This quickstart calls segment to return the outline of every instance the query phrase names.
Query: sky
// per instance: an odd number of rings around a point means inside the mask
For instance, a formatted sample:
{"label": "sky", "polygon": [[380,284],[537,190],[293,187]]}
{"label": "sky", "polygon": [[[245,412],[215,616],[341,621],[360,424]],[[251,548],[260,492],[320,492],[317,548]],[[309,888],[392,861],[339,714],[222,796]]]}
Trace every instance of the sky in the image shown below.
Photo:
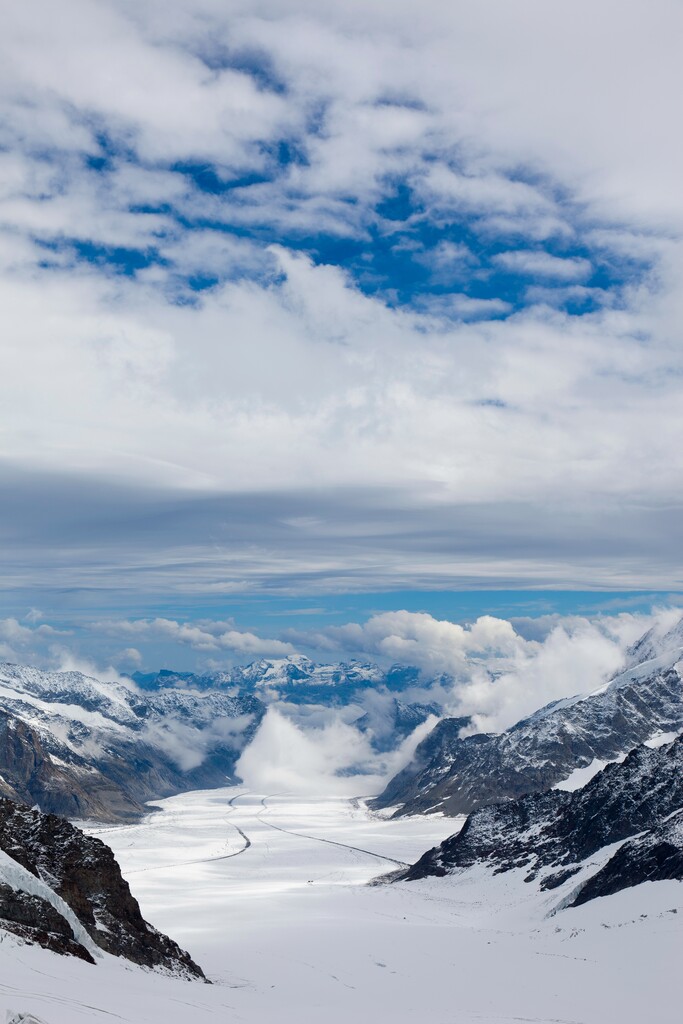
{"label": "sky", "polygon": [[[630,613],[681,602],[683,344],[683,139],[679,131],[683,10],[677,0],[578,0],[570,6],[539,0],[392,0],[322,4],[304,0],[26,0],[3,9],[0,50],[0,642],[8,659],[60,657],[65,648],[125,668],[316,651],[321,632],[397,611],[461,623],[477,617]],[[208,654],[202,622],[221,640]]]}

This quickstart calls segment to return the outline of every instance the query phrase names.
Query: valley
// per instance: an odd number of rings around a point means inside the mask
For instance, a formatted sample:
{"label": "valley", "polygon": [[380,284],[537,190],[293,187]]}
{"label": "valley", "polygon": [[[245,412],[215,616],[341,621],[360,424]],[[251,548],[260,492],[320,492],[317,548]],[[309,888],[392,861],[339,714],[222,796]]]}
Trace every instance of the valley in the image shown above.
{"label": "valley", "polygon": [[479,866],[463,876],[373,887],[366,884],[399,861],[410,861],[452,832],[459,822],[438,816],[383,819],[369,814],[361,800],[250,793],[238,787],[185,794],[163,801],[161,811],[134,825],[91,829],[111,845],[147,919],[179,941],[203,967],[213,985],[166,979],[111,960],[95,968],[31,949],[2,949],[12,963],[0,986],[0,1008],[25,1008],[51,1024],[117,1019],[136,1024],[221,1020],[260,1024],[265,1021],[342,1024],[380,1020],[512,1024],[518,1020],[570,1024],[641,1024],[656,1005],[658,1022],[674,1024],[678,999],[677,969],[683,896],[679,881],[647,884],[547,917],[561,899],[557,892],[539,894],[518,871],[494,876]]}

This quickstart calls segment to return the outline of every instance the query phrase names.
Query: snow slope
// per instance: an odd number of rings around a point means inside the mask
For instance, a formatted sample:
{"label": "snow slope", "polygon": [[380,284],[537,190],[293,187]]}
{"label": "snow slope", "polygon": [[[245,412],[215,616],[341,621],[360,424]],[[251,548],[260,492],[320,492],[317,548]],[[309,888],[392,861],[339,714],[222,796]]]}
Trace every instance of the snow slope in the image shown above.
{"label": "snow slope", "polygon": [[237,759],[254,734],[265,711],[264,705],[253,696],[179,690],[145,694],[136,687],[98,680],[77,672],[45,672],[30,667],[0,664],[0,794],[66,817],[90,816],[105,821],[128,820],[144,813],[144,803],[155,797],[222,783],[232,776]]}
{"label": "snow slope", "polygon": [[522,1020],[539,1024],[641,1024],[655,1013],[658,1024],[673,1024],[680,1019],[679,965],[683,917],[683,886],[675,882],[651,883],[547,917],[562,895],[557,890],[540,894],[516,870],[496,876],[474,867],[461,882],[451,878],[370,887],[362,884],[446,837],[459,822],[439,816],[384,820],[369,815],[363,802],[292,798],[227,789],[186,794],[163,801],[163,811],[136,825],[94,830],[112,845],[146,917],[186,946],[214,981],[212,987],[158,977],[107,956],[96,968],[4,940],[0,945],[0,1010],[31,1012],[49,1024],[120,1020],[129,1024],[240,1022],[251,1024],[380,1024],[412,1024],[419,1019],[444,1024],[506,1024]]}

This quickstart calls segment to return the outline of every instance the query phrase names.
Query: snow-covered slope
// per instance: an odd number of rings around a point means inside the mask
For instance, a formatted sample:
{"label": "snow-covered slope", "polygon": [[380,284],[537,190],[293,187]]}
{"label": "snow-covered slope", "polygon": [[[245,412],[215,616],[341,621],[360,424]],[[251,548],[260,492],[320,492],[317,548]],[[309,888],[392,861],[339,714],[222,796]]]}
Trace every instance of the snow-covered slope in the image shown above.
{"label": "snow-covered slope", "polygon": [[120,820],[138,816],[145,801],[200,786],[223,785],[233,771],[236,760],[258,726],[266,708],[257,698],[244,694],[233,696],[221,691],[201,693],[176,689],[155,693],[143,693],[134,686],[101,681],[76,672],[43,672],[36,669],[7,664],[0,666],[0,794],[70,817]]}
{"label": "snow-covered slope", "polygon": [[243,787],[184,794],[163,801],[162,810],[136,824],[97,830],[112,846],[146,918],[190,950],[212,982],[211,986],[169,977],[106,955],[94,967],[74,957],[61,957],[6,936],[0,944],[0,1021],[18,1014],[33,1014],[46,1024],[160,1024],[212,1024],[237,1021],[247,1024],[342,1024],[410,1024],[421,1020],[462,1024],[577,1022],[584,1024],[678,1024],[680,1017],[680,957],[683,915],[683,884],[670,881],[647,883],[546,916],[565,894],[562,887],[544,892],[524,882],[525,868],[497,874],[481,865],[447,876],[394,885],[365,884],[398,861],[412,861],[455,829],[455,821],[439,816],[387,819],[368,815],[358,801],[249,793]]}
{"label": "snow-covered slope", "polygon": [[379,807],[399,806],[398,813],[422,813],[431,809],[454,815],[534,792],[544,792],[566,779],[578,768],[584,768],[597,761],[614,761],[657,734],[677,734],[683,730],[683,693],[680,662],[683,656],[683,621],[662,637],[649,633],[632,649],[628,668],[599,690],[550,704],[503,733],[471,735],[461,738],[462,719],[443,719],[418,747],[412,762],[390,782],[375,804]]}
{"label": "snow-covered slope", "polygon": [[582,789],[569,793],[555,790],[479,809],[469,816],[461,831],[430,851],[400,877],[410,880],[443,875],[482,865],[498,873],[524,868],[526,882],[537,883],[543,891],[555,889],[573,879],[572,887],[562,904],[572,906],[649,881],[683,879],[683,736],[669,744],[653,748],[639,746],[621,763],[608,765]]}

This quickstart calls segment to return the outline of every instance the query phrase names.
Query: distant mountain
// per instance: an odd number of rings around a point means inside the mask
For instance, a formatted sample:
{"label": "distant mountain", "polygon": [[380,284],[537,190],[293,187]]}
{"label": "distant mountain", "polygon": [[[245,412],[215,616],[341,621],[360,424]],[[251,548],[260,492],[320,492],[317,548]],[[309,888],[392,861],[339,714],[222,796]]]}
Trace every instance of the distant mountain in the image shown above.
{"label": "distant mountain", "polygon": [[238,694],[256,694],[269,701],[282,700],[292,703],[319,703],[329,706],[341,706],[352,702],[365,691],[382,687],[395,694],[418,682],[419,670],[397,666],[385,670],[374,664],[354,661],[320,665],[302,654],[279,659],[260,659],[245,666],[236,666],[226,670],[200,674],[162,670],[156,673],[134,673],[132,678],[144,690],[158,690],[176,686],[200,691],[221,690]]}
{"label": "distant mountain", "polygon": [[125,958],[137,964],[187,978],[204,979],[203,972],[177,944],[145,922],[110,849],[98,839],[89,837],[63,819],[18,806],[14,802],[0,798],[0,929],[11,932],[24,940],[62,954],[76,956],[94,965],[102,951]]}
{"label": "distant mountain", "polygon": [[675,735],[683,731],[683,690],[679,663],[683,655],[683,620],[661,638],[650,630],[630,651],[628,667],[607,685],[594,692],[554,702],[501,734],[482,734],[460,737],[465,720],[444,718],[419,745],[410,764],[390,781],[383,793],[373,802],[376,808],[397,807],[397,815],[440,811],[449,815],[466,814],[481,807],[518,798],[529,793],[546,791],[567,779],[574,770],[617,759],[656,734]]}
{"label": "distant mountain", "polygon": [[232,776],[238,757],[253,735],[266,711],[260,699],[246,694],[235,696],[222,692],[200,693],[175,689],[146,694],[125,685],[100,681],[77,672],[43,672],[36,669],[6,664],[0,666],[0,795],[72,818],[87,818],[109,821],[129,820],[145,812],[144,802],[187,790],[222,785]]}
{"label": "distant mountain", "polygon": [[443,710],[437,701],[412,701],[402,696],[413,686],[421,692],[430,689],[420,678],[419,669],[396,665],[385,670],[374,664],[354,661],[331,664],[319,664],[304,656],[295,655],[280,659],[261,659],[246,666],[236,666],[228,670],[202,674],[164,670],[154,673],[134,673],[133,678],[138,686],[148,692],[165,692],[176,687],[201,693],[220,692],[240,697],[255,696],[265,704],[284,704],[296,707],[357,708],[354,725],[368,734],[374,748],[379,751],[386,751],[399,743],[414,729],[432,715],[439,716]]}
{"label": "distant mountain", "polygon": [[[397,877],[406,880],[454,874],[481,864],[497,874],[523,868],[526,882],[536,882],[542,891],[564,887],[563,906],[573,906],[649,881],[683,878],[683,736],[672,742],[654,749],[639,745],[622,763],[611,763],[580,790],[569,792],[555,790],[479,809],[469,816],[461,831],[424,855],[417,863]],[[615,852],[613,844],[621,844]]]}
{"label": "distant mountain", "polygon": [[131,685],[101,681],[78,672],[52,672],[8,664],[0,665],[0,795],[71,818],[107,821],[131,821],[146,812],[145,802],[192,789],[209,788],[233,782],[236,762],[256,732],[269,704],[288,704],[300,708],[349,708],[349,720],[366,733],[377,751],[391,750],[424,720],[442,711],[438,704],[403,701],[397,695],[417,680],[417,670],[395,667],[387,671],[358,662],[321,666],[303,657],[259,661],[224,672],[200,675],[167,671],[137,676]]}

